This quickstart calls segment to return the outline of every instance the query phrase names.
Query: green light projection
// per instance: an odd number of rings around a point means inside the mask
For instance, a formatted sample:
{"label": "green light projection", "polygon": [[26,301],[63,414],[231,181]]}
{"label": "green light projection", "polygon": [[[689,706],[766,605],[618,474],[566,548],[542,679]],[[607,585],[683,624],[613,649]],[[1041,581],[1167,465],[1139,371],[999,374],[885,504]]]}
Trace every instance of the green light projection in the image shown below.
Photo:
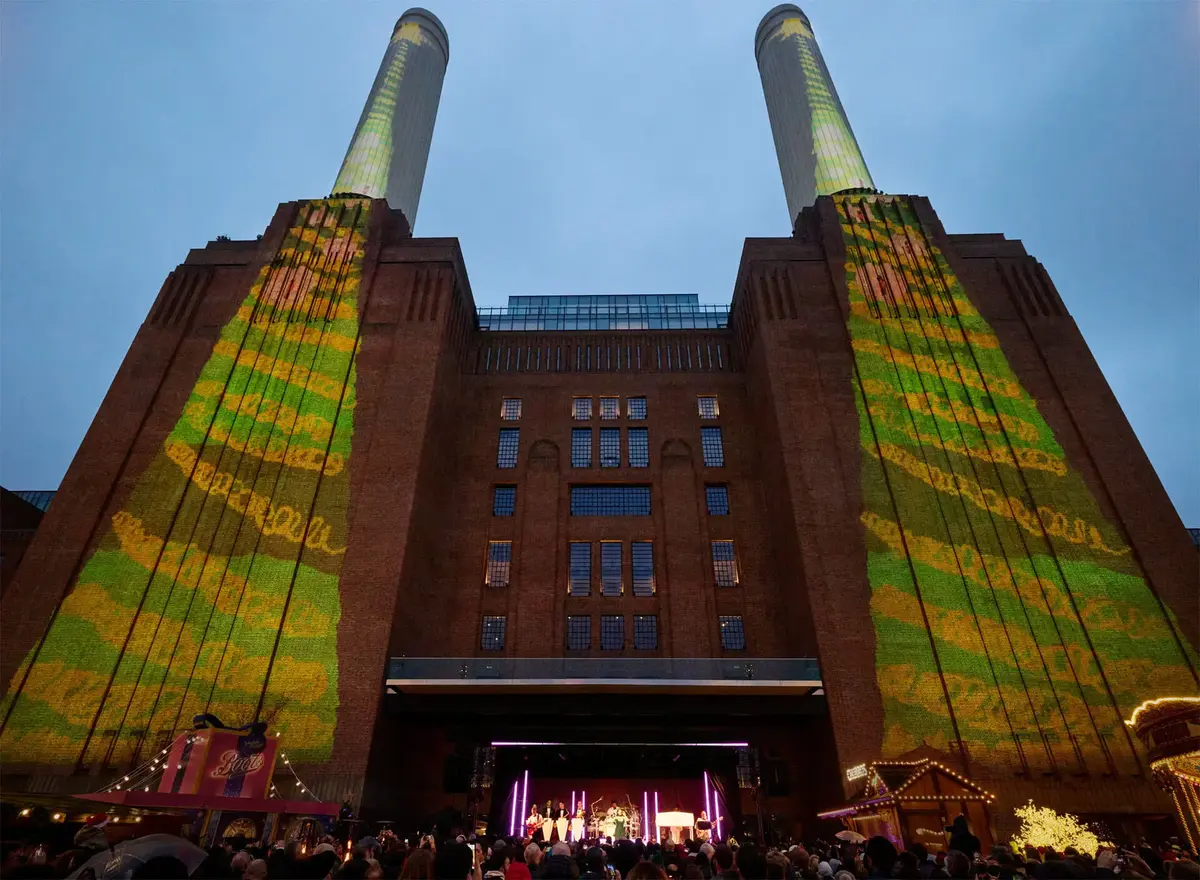
{"label": "green light projection", "polygon": [[396,28],[390,42],[382,80],[373,88],[366,111],[358,126],[334,184],[333,193],[353,193],[375,198],[385,198],[393,149],[393,128],[398,90],[406,68],[410,46],[427,42],[417,21],[407,21]]}
{"label": "green light projection", "polygon": [[828,195],[847,189],[874,189],[874,184],[840,103],[834,92],[812,31],[802,18],[792,17],[782,20],[770,39],[791,40],[799,56],[804,76],[804,90],[808,101],[812,130],[813,153],[815,160],[815,191],[817,196]]}
{"label": "green light projection", "polygon": [[274,259],[264,266],[236,315],[225,325],[176,424],[104,532],[44,636],[11,680],[4,703],[0,756],[5,763],[121,764],[151,749],[207,711],[237,725],[264,716],[284,737],[292,760],[319,761],[330,756],[338,706],[339,576],[347,543],[348,471],[355,403],[355,359],[359,335],[358,297],[370,202],[360,198],[304,202]]}
{"label": "green light projection", "polygon": [[1171,613],[1154,595],[1121,532],[1105,519],[1096,500],[1009,365],[995,334],[974,306],[908,200],[899,196],[835,196],[843,231],[862,458],[863,513],[876,640],[877,681],[885,704],[884,754],[891,757],[925,743],[944,749],[961,739],[970,756],[1019,767],[1018,747],[1031,767],[1075,767],[1081,760],[1092,772],[1106,769],[1109,754],[1120,769],[1134,760],[1123,720],[1147,695],[1195,693],[1197,657]]}

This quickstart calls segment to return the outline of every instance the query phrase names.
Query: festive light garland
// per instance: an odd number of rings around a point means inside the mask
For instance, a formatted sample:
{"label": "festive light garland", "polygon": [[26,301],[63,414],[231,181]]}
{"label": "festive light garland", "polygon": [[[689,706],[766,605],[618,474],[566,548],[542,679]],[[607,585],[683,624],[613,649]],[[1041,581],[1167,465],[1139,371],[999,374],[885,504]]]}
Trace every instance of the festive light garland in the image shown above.
{"label": "festive light garland", "polygon": [[1111,842],[1101,840],[1092,829],[1072,814],[1060,814],[1047,807],[1037,807],[1031,799],[1026,806],[1016,808],[1013,814],[1023,822],[1011,842],[1014,852],[1021,852],[1026,847],[1050,847],[1059,852],[1070,846],[1093,857],[1100,847],[1113,847]]}

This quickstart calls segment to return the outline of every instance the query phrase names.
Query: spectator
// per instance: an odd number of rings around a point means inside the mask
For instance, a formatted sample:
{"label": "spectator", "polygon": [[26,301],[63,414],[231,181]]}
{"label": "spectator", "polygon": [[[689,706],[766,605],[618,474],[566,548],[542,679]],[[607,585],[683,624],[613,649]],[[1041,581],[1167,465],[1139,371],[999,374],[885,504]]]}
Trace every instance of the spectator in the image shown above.
{"label": "spectator", "polygon": [[643,860],[636,864],[625,877],[625,880],[668,880],[668,875],[661,867],[649,861]]}
{"label": "spectator", "polygon": [[892,878],[893,870],[898,854],[896,848],[888,839],[881,836],[876,836],[869,839],[866,844],[864,864],[867,870],[869,878]]}
{"label": "spectator", "polygon": [[967,855],[960,851],[952,849],[947,855],[945,862],[945,868],[950,878],[971,878],[971,860]]}
{"label": "spectator", "polygon": [[966,854],[968,858],[972,858],[981,853],[982,845],[979,839],[970,832],[967,817],[963,814],[959,814],[952,823],[952,827],[949,848]]}
{"label": "spectator", "polygon": [[714,871],[713,876],[718,877],[722,880],[739,880],[740,875],[734,868],[734,857],[733,850],[728,846],[722,845],[717,847],[713,855]]}
{"label": "spectator", "polygon": [[262,859],[254,859],[247,864],[242,876],[243,880],[267,880],[268,876],[268,863]]}
{"label": "spectator", "polygon": [[571,860],[571,852],[570,845],[561,841],[554,844],[548,857],[546,857],[540,873],[538,876],[544,880],[574,880],[575,876],[574,866]]}
{"label": "spectator", "polygon": [[580,880],[606,880],[605,867],[605,851],[598,847],[592,847],[585,852],[584,865],[585,869],[581,874]]}
{"label": "spectator", "polygon": [[435,880],[433,871],[435,858],[431,849],[421,848],[410,853],[404,863],[400,875],[401,880]]}

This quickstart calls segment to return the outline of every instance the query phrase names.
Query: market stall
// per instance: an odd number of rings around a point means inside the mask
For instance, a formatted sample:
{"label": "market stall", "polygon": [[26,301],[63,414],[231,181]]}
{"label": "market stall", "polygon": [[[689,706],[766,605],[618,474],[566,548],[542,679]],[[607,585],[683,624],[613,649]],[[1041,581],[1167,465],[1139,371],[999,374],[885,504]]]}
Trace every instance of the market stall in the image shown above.
{"label": "market stall", "polygon": [[958,815],[964,815],[986,853],[993,842],[989,806],[994,796],[952,768],[931,758],[921,758],[916,760],[877,761],[861,769],[862,787],[859,794],[842,806],[819,813],[820,818],[841,821],[845,828],[868,838],[879,835],[888,838],[901,850],[911,843],[920,842],[932,853],[948,850],[950,836],[947,829]]}

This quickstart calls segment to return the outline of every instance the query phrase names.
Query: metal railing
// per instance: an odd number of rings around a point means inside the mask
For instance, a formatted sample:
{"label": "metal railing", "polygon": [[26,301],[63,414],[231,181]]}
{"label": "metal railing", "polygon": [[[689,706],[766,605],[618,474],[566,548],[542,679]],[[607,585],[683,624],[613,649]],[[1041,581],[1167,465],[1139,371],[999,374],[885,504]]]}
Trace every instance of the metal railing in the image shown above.
{"label": "metal railing", "polygon": [[578,304],[542,306],[538,305],[477,308],[479,329],[496,331],[643,330],[706,329],[723,329],[728,326],[729,305],[677,303],[640,306],[636,304]]}
{"label": "metal railing", "polygon": [[414,658],[394,658],[389,661],[387,673],[388,682],[487,681],[587,681],[610,680],[711,683],[741,681],[778,682],[817,688],[821,686],[819,662],[814,658],[594,658],[493,658],[478,657]]}

